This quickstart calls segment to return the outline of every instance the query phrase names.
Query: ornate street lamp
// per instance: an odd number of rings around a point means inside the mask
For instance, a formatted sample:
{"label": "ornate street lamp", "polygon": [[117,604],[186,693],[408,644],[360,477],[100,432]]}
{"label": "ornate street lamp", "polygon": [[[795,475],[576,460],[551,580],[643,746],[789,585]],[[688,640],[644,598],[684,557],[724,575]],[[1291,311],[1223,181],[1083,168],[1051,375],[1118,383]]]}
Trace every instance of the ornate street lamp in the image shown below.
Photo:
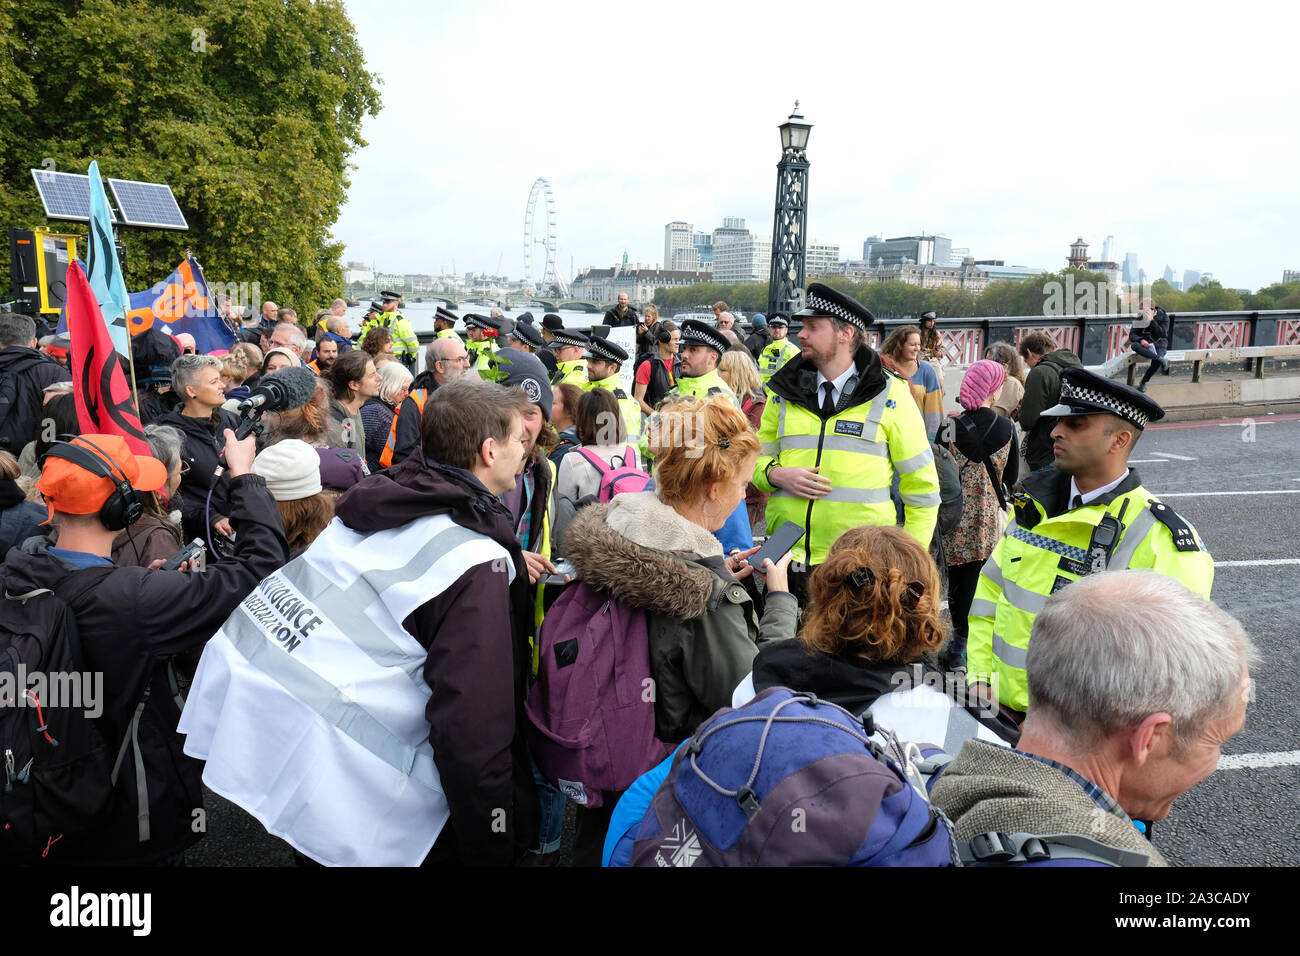
{"label": "ornate street lamp", "polygon": [[799,112],[797,99],[793,111],[781,127],[782,155],[778,167],[769,287],[768,312],[797,310],[802,304],[805,270],[808,171],[810,167],[805,152],[811,127]]}

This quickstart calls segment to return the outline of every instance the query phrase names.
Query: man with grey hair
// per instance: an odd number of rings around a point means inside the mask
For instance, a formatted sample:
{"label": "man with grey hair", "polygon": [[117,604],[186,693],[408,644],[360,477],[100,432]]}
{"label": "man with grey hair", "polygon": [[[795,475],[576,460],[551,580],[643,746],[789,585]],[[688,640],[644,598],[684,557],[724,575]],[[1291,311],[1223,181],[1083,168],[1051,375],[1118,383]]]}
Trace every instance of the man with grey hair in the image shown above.
{"label": "man with grey hair", "polygon": [[932,788],[933,802],[952,819],[959,850],[969,862],[1051,865],[1169,865],[1132,821],[1165,819],[1175,798],[1214,771],[1223,744],[1242,729],[1251,688],[1250,669],[1259,659],[1252,643],[1236,619],[1166,575],[1147,569],[1092,574],[1050,597],[1034,622],[1027,663],[1030,706],[1016,751],[969,740]]}
{"label": "man with grey hair", "polygon": [[427,345],[425,351],[425,368],[412,382],[407,396],[398,408],[392,421],[388,439],[379,458],[381,466],[385,468],[402,461],[415,450],[420,440],[420,427],[425,403],[437,388],[465,375],[470,370],[471,360],[464,344],[458,337],[436,338]]}
{"label": "man with grey hair", "polygon": [[6,450],[17,457],[28,443],[34,441],[39,434],[43,389],[56,382],[72,380],[69,370],[48,356],[38,351],[35,320],[29,316],[18,313],[0,313],[0,449]]}
{"label": "man with grey hair", "polygon": [[269,340],[271,348],[287,348],[299,358],[300,363],[306,365],[302,361],[302,353],[307,341],[306,333],[294,323],[281,322],[275,326],[271,333]]}

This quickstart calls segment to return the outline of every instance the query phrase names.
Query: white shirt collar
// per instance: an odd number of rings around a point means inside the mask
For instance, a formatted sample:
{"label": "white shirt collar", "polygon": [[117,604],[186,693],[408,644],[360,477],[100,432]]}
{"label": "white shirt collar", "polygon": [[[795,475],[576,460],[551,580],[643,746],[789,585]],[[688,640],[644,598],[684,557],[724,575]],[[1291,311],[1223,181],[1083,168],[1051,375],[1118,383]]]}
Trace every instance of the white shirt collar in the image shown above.
{"label": "white shirt collar", "polygon": [[833,386],[832,395],[832,401],[838,405],[841,393],[849,377],[857,371],[855,365],[852,361],[847,369],[833,381],[828,379],[818,370],[816,387],[817,401],[821,402],[822,392],[822,386],[826,381],[831,381]]}
{"label": "white shirt collar", "polygon": [[1072,504],[1077,496],[1081,498],[1082,506],[1088,505],[1094,500],[1112,490],[1124,481],[1130,475],[1130,469],[1126,468],[1123,474],[1112,482],[1084,494],[1079,493],[1074,477],[1070,478],[1069,500]]}

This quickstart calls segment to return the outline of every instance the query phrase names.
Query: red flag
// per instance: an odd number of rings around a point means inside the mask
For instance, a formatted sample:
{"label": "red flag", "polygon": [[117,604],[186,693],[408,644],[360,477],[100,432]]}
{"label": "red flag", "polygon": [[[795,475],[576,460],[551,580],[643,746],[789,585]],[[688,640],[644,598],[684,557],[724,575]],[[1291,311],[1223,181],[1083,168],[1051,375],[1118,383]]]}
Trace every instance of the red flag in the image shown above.
{"label": "red flag", "polygon": [[124,438],[134,454],[151,455],[144,433],[134,395],[129,384],[125,358],[115,350],[95,296],[80,265],[74,260],[67,270],[65,307],[68,333],[70,338],[75,400],[80,427],[84,433],[119,435]]}

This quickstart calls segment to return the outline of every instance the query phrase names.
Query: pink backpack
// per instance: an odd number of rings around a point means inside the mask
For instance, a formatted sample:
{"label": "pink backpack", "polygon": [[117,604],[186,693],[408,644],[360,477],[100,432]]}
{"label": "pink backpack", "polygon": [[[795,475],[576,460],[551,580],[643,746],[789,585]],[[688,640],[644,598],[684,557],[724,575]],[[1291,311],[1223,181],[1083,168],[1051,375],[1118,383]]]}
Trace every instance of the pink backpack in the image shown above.
{"label": "pink backpack", "polygon": [[588,449],[578,448],[574,450],[593,466],[601,475],[598,498],[601,503],[609,503],[616,494],[640,492],[647,490],[652,481],[651,476],[644,471],[629,463],[636,461],[634,449],[629,444],[625,449],[622,466],[615,467]]}
{"label": "pink backpack", "polygon": [[568,584],[547,613],[539,634],[539,674],[525,701],[529,747],[542,774],[575,802],[590,808],[602,806],[604,790],[624,790],[675,748],[655,737],[655,698],[651,676],[647,619],[644,610],[633,609],[579,580]]}

